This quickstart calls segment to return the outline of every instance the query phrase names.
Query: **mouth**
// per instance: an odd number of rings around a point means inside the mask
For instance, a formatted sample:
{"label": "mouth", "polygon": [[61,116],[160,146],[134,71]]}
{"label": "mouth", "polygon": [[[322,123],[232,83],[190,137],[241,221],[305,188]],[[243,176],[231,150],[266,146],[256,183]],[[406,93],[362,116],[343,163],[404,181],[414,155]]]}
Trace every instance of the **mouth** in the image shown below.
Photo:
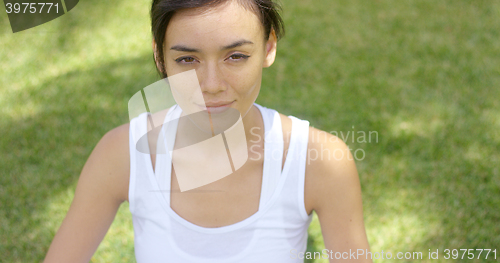
{"label": "mouth", "polygon": [[221,101],[219,102],[206,102],[205,105],[207,106],[203,106],[198,104],[197,105],[200,109],[208,111],[208,113],[220,113],[225,111],[232,106],[235,101]]}

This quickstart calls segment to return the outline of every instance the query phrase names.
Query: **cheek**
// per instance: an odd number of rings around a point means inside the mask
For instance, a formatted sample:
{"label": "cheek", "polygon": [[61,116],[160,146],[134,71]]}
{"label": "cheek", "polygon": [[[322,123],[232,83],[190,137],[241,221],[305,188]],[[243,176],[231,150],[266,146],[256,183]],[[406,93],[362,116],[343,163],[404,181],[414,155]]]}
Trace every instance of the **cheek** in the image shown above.
{"label": "cheek", "polygon": [[237,71],[233,71],[229,70],[229,74],[231,75],[231,81],[230,85],[239,95],[244,96],[248,96],[252,94],[257,91],[257,93],[261,83],[262,77],[262,62],[256,61],[252,61],[252,63],[248,63],[249,65]]}

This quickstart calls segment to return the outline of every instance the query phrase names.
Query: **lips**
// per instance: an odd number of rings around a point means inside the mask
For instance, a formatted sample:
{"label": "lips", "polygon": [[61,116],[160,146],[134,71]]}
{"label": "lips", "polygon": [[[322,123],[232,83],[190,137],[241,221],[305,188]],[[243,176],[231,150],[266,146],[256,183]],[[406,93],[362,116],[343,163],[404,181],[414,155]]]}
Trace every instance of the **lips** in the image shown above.
{"label": "lips", "polygon": [[234,101],[228,101],[224,102],[207,102],[205,103],[206,107],[216,107],[225,106],[230,104]]}
{"label": "lips", "polygon": [[[221,101],[217,102],[207,102],[205,103],[206,109],[209,113],[219,113],[224,111],[228,109],[234,102],[235,101]],[[203,110],[205,110],[205,107],[200,105],[197,105]]]}

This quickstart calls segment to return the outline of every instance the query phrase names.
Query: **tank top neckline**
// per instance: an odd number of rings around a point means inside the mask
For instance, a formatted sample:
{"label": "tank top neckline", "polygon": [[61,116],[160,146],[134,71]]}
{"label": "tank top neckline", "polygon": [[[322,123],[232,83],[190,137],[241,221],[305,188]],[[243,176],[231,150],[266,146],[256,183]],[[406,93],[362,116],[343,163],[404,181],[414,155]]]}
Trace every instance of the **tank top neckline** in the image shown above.
{"label": "tank top neckline", "polygon": [[[279,168],[281,172],[276,186],[272,194],[265,203],[262,202],[264,190],[272,172],[269,162],[273,162],[272,156],[268,156],[270,148],[274,148],[272,143],[267,140],[268,134],[272,131],[276,132],[276,128],[272,130],[269,126],[274,122],[266,111],[271,110],[255,103],[254,104],[259,110],[263,119],[265,139],[264,144],[264,156],[263,171],[258,211],[246,218],[235,223],[219,227],[203,227],[190,222],[179,215],[171,208],[170,203],[171,175],[172,166],[170,154],[161,154],[156,156],[155,170],[153,171],[151,160],[149,155],[143,155],[146,160],[149,179],[153,188],[154,193],[157,197],[162,207],[169,216],[184,226],[196,231],[208,234],[214,234],[223,233],[236,230],[250,224],[262,216],[272,205],[276,200],[284,185],[289,170],[291,165],[291,158],[294,154],[298,138],[296,138],[297,134],[294,130],[296,119],[291,116],[292,122],[292,128],[290,142],[282,172],[281,170],[282,158],[279,164]],[[170,109],[166,115],[164,123],[169,123],[174,124],[173,129],[177,129],[177,121],[172,122],[168,122],[168,118],[178,120],[182,110],[176,105]],[[157,179],[157,174],[165,175],[165,190],[161,189]],[[165,149],[168,149],[166,141],[175,141],[175,131],[172,136],[163,140],[165,143]],[[279,114],[273,109],[273,116]],[[165,124],[161,132],[165,134]],[[283,156],[283,147],[281,150],[281,156]],[[282,129],[279,130],[282,138]],[[279,124],[281,128],[281,120]]]}

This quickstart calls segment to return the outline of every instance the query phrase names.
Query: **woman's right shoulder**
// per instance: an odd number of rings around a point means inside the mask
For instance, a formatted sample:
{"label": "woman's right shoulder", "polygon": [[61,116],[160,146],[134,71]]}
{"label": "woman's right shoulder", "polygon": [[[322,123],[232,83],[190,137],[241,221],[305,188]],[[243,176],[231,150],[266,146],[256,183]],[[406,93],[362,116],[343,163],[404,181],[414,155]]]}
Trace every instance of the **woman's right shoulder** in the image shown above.
{"label": "woman's right shoulder", "polygon": [[114,193],[114,196],[121,201],[128,201],[129,178],[130,174],[129,132],[130,123],[126,123],[108,131],[99,141],[92,152],[87,163],[93,166],[93,170],[96,169],[100,175],[96,180],[109,182],[113,182],[111,191]]}
{"label": "woman's right shoulder", "polygon": [[66,216],[52,242],[44,262],[88,262],[107,232],[121,204],[128,199],[129,165],[128,129],[129,125],[125,124],[109,131],[99,141],[88,158],[79,177],[73,200]]}
{"label": "woman's right shoulder", "polygon": [[119,147],[123,145],[124,143],[126,147],[128,147],[129,135],[129,131],[130,123],[125,123],[108,131],[101,139],[101,141],[106,142],[104,143],[116,144],[115,146]]}

